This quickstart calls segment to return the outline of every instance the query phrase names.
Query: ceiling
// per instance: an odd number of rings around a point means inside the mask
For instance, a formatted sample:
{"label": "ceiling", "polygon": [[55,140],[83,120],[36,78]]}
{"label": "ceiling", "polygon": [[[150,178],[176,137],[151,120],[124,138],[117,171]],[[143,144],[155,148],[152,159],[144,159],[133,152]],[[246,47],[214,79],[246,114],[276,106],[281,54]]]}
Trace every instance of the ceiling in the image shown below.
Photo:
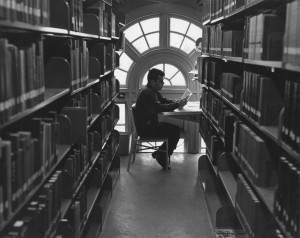
{"label": "ceiling", "polygon": [[119,10],[124,13],[126,14],[126,13],[145,6],[156,4],[164,3],[169,4],[173,4],[182,5],[186,7],[197,8],[199,8],[202,4],[203,0],[117,0],[118,3],[119,1]]}

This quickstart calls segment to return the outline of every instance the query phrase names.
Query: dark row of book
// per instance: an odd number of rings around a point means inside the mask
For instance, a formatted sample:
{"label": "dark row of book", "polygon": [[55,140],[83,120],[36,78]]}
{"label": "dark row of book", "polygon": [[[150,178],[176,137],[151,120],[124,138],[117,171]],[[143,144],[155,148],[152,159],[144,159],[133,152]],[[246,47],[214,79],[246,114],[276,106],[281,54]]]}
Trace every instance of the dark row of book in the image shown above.
{"label": "dark row of book", "polygon": [[2,38],[0,40],[0,50],[1,54],[0,63],[0,90],[1,88],[0,97],[0,124],[1,124],[7,121],[13,116],[23,111],[36,105],[44,99],[45,85],[44,78],[43,47],[41,39],[28,44],[25,42],[17,45],[15,41],[10,42],[8,39]]}
{"label": "dark row of book", "polygon": [[292,2],[287,4],[286,18],[285,27],[284,41],[283,54],[283,62],[298,66],[300,65],[300,54],[299,50],[300,46],[299,37],[300,33],[299,32],[299,25],[300,19],[299,15],[300,3],[299,1],[294,1]]}
{"label": "dark row of book", "polygon": [[268,223],[268,219],[264,211],[262,202],[258,198],[254,193],[250,186],[244,177],[240,174],[238,174],[237,181],[237,191],[235,199],[235,208],[237,213],[248,236],[252,238],[261,237],[275,237],[273,236],[263,236],[262,234]]}
{"label": "dark row of book", "polygon": [[[42,187],[28,204],[21,211],[21,212],[2,233],[1,237],[52,237],[56,234],[60,234],[60,219],[63,218],[61,212],[64,199],[74,200],[68,210],[65,218],[71,226],[74,235],[78,233],[78,229],[82,227],[82,223],[86,217],[87,205],[87,196],[88,192],[83,184],[75,198],[73,194],[77,189],[82,179],[91,165],[91,163],[85,165],[85,149],[83,145],[76,145],[68,154],[60,165],[58,169]],[[93,157],[96,159],[95,166],[91,175],[92,180],[88,180],[88,187],[94,187],[100,190],[108,171],[109,162],[111,163],[116,152],[119,141],[119,133],[116,131],[112,131],[111,136],[104,147],[101,151],[98,157]],[[1,186],[0,192],[1,198],[1,207],[4,207],[8,201],[4,202],[2,198],[6,197]],[[1,225],[4,222],[8,211],[4,210],[0,215]],[[82,207],[77,211],[79,205]],[[95,147],[99,147],[98,143]]]}
{"label": "dark row of book", "polygon": [[240,30],[235,30],[225,29],[221,24],[211,26],[206,26],[204,32],[203,37],[202,52],[211,54],[216,55],[234,57],[242,57],[243,49],[244,31]]}
{"label": "dark row of book", "polygon": [[258,187],[270,187],[275,185],[277,177],[275,173],[276,169],[273,163],[274,163],[270,149],[264,139],[259,136],[254,132],[247,126],[237,119],[234,123],[233,142],[233,148],[232,152],[236,161],[241,169],[246,173],[248,178]]}
{"label": "dark row of book", "polygon": [[292,163],[285,157],[280,157],[278,165],[278,183],[275,194],[274,199],[274,213],[277,218],[284,224],[286,230],[294,237],[300,237],[300,216],[299,211],[300,207],[299,203],[300,193],[300,171],[298,166]]}
{"label": "dark row of book", "polygon": [[245,6],[245,0],[224,0],[224,16],[230,15],[231,14]]}
{"label": "dark row of book", "polygon": [[3,218],[6,221],[9,217],[27,197],[30,193],[42,180],[46,176],[57,159],[57,153],[59,141],[59,123],[54,119],[55,115],[51,118],[33,118],[30,123],[30,127],[31,131],[21,131],[13,133],[9,133],[1,139],[1,178],[1,187],[3,194],[2,198],[4,209],[2,212]]}
{"label": "dark row of book", "polygon": [[240,104],[241,95],[243,83],[243,79],[239,75],[232,73],[222,73],[221,90],[221,95],[229,101],[234,104]]}
{"label": "dark row of book", "polygon": [[22,22],[34,25],[46,26],[50,26],[50,0],[21,0],[15,1],[5,0],[0,3],[0,19],[3,20]]}
{"label": "dark row of book", "polygon": [[7,228],[3,233],[2,231],[1,237],[20,237],[24,238],[35,237],[51,237],[51,236],[55,230],[60,218],[61,212],[60,213],[62,198],[62,179],[63,181],[62,171],[58,170],[51,177],[43,186],[40,190],[39,194],[35,197],[29,203],[20,213],[17,219],[13,221],[11,226]]}
{"label": "dark row of book", "polygon": [[300,83],[296,81],[289,79],[285,81],[284,104],[284,110],[282,122],[281,133],[281,140],[287,144],[294,150],[299,153],[300,151]]}
{"label": "dark row of book", "polygon": [[[116,15],[113,11],[114,8],[107,4],[103,1],[99,1],[95,2],[86,2],[86,4],[84,4],[83,11],[83,16],[84,22],[83,27],[83,31],[87,33],[96,34],[105,37],[118,36],[118,28],[116,20]],[[90,24],[93,23],[93,19],[97,24],[91,26]]]}
{"label": "dark row of book", "polygon": [[[87,44],[87,41],[82,39],[72,39],[48,37],[43,40],[39,39],[26,41],[21,42],[13,38],[5,39],[0,39],[0,50],[2,56],[0,60],[0,84],[1,88],[0,99],[0,124],[3,124],[22,112],[35,106],[43,101],[46,89],[57,88],[69,88],[73,90],[86,86],[89,78],[97,79],[103,75],[108,71],[114,70],[118,63],[114,44],[94,43]],[[112,90],[106,89],[110,92],[106,94],[100,93],[109,99]],[[109,84],[115,88],[118,83],[114,82]],[[107,85],[107,88],[111,86]]]}
{"label": "dark row of book", "polygon": [[246,18],[245,32],[246,32],[245,37],[244,54],[245,52],[244,58],[259,60],[280,61],[282,60],[283,44],[283,35],[285,31],[285,24],[284,20],[280,16],[275,13],[264,13],[255,16],[251,16]]}
{"label": "dark row of book", "polygon": [[282,80],[274,79],[258,74],[252,72],[244,71],[243,80],[243,86],[241,106],[241,110],[248,116],[261,125],[266,126],[278,126],[279,116],[280,112],[283,107],[283,100],[282,91],[284,87],[284,81]]}

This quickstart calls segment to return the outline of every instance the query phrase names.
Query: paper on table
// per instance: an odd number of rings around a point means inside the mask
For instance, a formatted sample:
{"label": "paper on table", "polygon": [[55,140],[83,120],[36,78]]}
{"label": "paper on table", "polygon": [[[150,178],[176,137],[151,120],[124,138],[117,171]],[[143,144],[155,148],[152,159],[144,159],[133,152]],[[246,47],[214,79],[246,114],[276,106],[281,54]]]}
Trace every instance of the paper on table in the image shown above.
{"label": "paper on table", "polygon": [[190,100],[188,99],[192,96],[192,92],[187,88],[181,98],[183,99]]}

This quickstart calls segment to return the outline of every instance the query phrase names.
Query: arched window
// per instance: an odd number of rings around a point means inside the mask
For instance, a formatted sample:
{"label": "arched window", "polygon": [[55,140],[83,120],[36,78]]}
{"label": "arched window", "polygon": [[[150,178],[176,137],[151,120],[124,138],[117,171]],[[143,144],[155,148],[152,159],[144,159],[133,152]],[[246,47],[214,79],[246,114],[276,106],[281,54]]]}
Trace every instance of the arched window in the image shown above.
{"label": "arched window", "polygon": [[115,68],[114,73],[115,77],[119,80],[121,86],[126,86],[126,80],[128,72],[133,63],[133,60],[124,52],[123,51],[120,55],[120,65],[116,70]]}
{"label": "arched window", "polygon": [[[186,82],[185,78],[183,74],[178,68],[173,65],[166,63],[162,63],[164,64],[158,64],[150,68],[156,68],[161,70],[164,71],[165,75],[164,80],[164,87],[178,87],[182,88],[185,87],[186,83]],[[147,79],[148,71],[147,71],[144,76],[142,82],[142,84],[143,86],[147,84]]]}
{"label": "arched window", "polygon": [[198,38],[202,37],[202,29],[194,24],[182,19],[170,17],[170,47],[178,48],[187,54],[190,54],[195,48],[195,43]]}
{"label": "arched window", "polygon": [[124,31],[125,32],[125,36],[130,43],[134,46],[137,51],[141,54],[148,50],[159,46],[159,40],[160,32],[159,34],[160,26],[160,18],[158,17],[154,17],[156,18],[152,18],[145,20],[141,21],[131,26]]}

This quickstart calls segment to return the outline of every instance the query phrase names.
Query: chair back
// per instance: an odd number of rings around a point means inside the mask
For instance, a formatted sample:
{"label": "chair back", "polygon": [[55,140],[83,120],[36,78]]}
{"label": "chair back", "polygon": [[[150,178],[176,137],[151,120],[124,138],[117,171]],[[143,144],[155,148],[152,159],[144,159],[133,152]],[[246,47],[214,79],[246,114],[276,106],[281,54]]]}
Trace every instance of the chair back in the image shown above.
{"label": "chair back", "polygon": [[137,134],[137,135],[141,135],[140,134],[136,126],[136,104],[135,103],[131,106],[131,110],[129,111],[131,111],[131,115],[133,119],[135,130]]}

